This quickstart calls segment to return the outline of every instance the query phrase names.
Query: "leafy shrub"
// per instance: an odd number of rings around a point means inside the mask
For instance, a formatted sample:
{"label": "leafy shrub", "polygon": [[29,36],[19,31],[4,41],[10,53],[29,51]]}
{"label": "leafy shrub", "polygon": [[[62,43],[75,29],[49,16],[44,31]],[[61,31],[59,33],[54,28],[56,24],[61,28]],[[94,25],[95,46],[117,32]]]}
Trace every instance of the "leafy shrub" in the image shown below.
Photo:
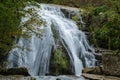
{"label": "leafy shrub", "polygon": [[104,6],[96,7],[93,11],[93,15],[97,16],[98,15],[101,13],[102,13],[108,10],[108,7],[106,5],[102,5]]}
{"label": "leafy shrub", "polygon": [[[120,28],[120,13],[119,15],[118,10],[117,12],[114,6],[112,6],[112,7],[108,9],[108,6],[106,5],[102,5],[104,6],[95,7],[94,9],[88,11],[91,11],[86,15],[88,16],[89,14],[90,18],[87,19],[89,19],[86,23],[88,22],[89,23],[88,27],[90,32],[92,32],[92,37],[91,41],[96,47],[100,47],[104,48],[111,49],[115,50],[120,49],[120,34],[119,36]],[[113,3],[112,5],[114,5]]]}

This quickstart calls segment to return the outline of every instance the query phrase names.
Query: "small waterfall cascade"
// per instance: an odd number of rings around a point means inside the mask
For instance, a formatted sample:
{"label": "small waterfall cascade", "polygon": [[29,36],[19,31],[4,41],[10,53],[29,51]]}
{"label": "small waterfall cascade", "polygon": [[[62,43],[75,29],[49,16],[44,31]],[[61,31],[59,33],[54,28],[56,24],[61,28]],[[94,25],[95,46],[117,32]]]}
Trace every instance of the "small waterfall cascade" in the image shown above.
{"label": "small waterfall cascade", "polygon": [[[10,68],[15,67],[27,67],[31,75],[44,75],[47,73],[49,73],[49,66],[50,60],[52,53],[50,52],[54,49],[56,49],[57,45],[55,41],[54,34],[52,30],[53,27],[55,31],[56,31],[59,38],[58,39],[62,44],[66,50],[71,63],[72,64],[75,75],[80,76],[82,71],[83,65],[87,67],[94,66],[95,61],[94,54],[93,56],[94,51],[89,45],[86,38],[85,34],[82,31],[78,30],[78,28],[75,22],[69,19],[65,18],[64,14],[61,11],[59,7],[49,6],[51,5],[45,4],[39,4],[40,8],[35,6],[29,6],[25,7],[25,10],[32,10],[32,13],[28,14],[27,12],[23,18],[22,16],[21,24],[24,24],[28,22],[33,16],[33,19],[36,14],[38,16],[36,17],[39,22],[41,20],[45,23],[41,25],[40,25],[32,23],[29,23],[33,30],[30,29],[28,30],[24,27],[23,32],[26,31],[28,31],[28,34],[31,36],[28,38],[21,37],[17,43],[17,47],[18,46],[20,47],[13,48],[10,52],[9,58],[8,59],[9,63],[8,67]],[[41,31],[43,31],[43,33],[40,37],[35,34],[37,33],[41,34]]]}

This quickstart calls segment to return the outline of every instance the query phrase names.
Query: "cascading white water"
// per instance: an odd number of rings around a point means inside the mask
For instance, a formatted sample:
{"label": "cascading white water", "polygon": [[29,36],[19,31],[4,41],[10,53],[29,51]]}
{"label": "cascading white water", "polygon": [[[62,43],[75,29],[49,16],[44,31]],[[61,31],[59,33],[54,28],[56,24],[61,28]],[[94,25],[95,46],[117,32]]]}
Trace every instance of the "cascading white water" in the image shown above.
{"label": "cascading white water", "polygon": [[[49,73],[49,65],[51,54],[52,49],[56,47],[55,38],[53,37],[53,33],[51,28],[54,27],[54,28],[59,36],[59,39],[65,48],[70,58],[70,62],[72,63],[74,71],[75,71],[75,75],[79,76],[81,75],[81,71],[83,67],[83,64],[88,67],[90,66],[94,66],[95,60],[93,53],[94,52],[92,48],[89,45],[86,39],[85,35],[82,31],[78,30],[77,26],[75,22],[69,19],[65,18],[64,14],[61,11],[59,7],[56,7],[45,4],[40,4],[41,8],[34,6],[30,6],[25,8],[25,10],[33,9],[32,13],[38,15],[37,20],[41,20],[42,19],[45,23],[40,26],[35,24],[32,24],[32,25],[36,31],[36,32],[40,33],[41,32],[37,29],[41,29],[41,27],[44,31],[43,35],[40,39],[34,32],[30,31],[29,35],[31,35],[31,37],[27,38],[21,37],[16,45],[22,47],[20,48],[15,48],[9,52],[11,53],[9,56],[9,68],[14,67],[27,67],[32,75],[44,75],[47,73]],[[22,18],[21,24],[23,24],[27,22],[33,16],[29,14],[26,14],[26,16]],[[26,31],[26,29],[22,30],[25,31]],[[28,48],[29,50],[26,49]],[[53,24],[54,26],[52,26]],[[22,48],[24,49],[21,49]]]}

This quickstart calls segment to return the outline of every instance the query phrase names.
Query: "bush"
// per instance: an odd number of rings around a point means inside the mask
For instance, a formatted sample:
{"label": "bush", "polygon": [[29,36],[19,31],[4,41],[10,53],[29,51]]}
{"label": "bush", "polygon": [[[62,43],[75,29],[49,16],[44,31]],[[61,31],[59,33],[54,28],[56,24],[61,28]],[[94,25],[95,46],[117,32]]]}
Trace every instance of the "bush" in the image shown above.
{"label": "bush", "polygon": [[[87,14],[83,14],[85,15],[84,20],[86,21],[87,25],[88,32],[89,30],[92,34],[92,36],[90,40],[96,47],[101,47],[103,48],[115,50],[120,49],[120,34],[119,36],[120,28],[120,16],[118,4],[120,3],[120,1],[116,0],[117,1],[108,2],[106,2],[110,4],[108,5],[103,5],[96,7],[89,8]],[[112,7],[109,7],[110,6]]]}

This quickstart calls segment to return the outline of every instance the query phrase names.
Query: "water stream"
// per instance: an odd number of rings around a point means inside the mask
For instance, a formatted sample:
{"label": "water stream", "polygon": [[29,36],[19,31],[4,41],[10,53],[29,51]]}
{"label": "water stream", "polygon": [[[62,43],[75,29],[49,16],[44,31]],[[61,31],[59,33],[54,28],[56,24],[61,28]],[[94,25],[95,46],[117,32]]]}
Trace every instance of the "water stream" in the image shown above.
{"label": "water stream", "polygon": [[[49,73],[49,66],[50,60],[52,53],[51,54],[52,49],[56,49],[57,45],[58,46],[55,41],[54,33],[52,29],[53,27],[55,31],[56,31],[59,38],[56,40],[59,40],[62,44],[66,50],[71,63],[72,63],[73,69],[76,76],[80,76],[83,68],[83,65],[87,67],[94,66],[95,61],[94,54],[93,56],[94,51],[91,46],[90,47],[88,43],[85,34],[81,31],[78,28],[75,22],[74,21],[67,18],[66,19],[64,15],[62,12],[59,7],[55,7],[47,4],[38,4],[41,8],[34,6],[33,5],[25,7],[25,10],[31,10],[32,8],[32,15],[27,13],[26,16],[22,17],[21,24],[23,24],[36,15],[37,15],[37,20],[43,20],[45,24],[39,25],[31,23],[32,27],[34,27],[34,30],[40,34],[42,33],[39,31],[43,30],[43,33],[41,37],[40,37],[33,32],[28,30],[31,37],[27,38],[21,37],[17,43],[17,46],[19,46],[19,48],[17,47],[11,50],[10,53],[11,53],[9,56],[9,68],[14,67],[27,67],[30,73],[31,74],[37,76],[46,75],[44,74]],[[23,31],[27,31],[25,28]]]}

